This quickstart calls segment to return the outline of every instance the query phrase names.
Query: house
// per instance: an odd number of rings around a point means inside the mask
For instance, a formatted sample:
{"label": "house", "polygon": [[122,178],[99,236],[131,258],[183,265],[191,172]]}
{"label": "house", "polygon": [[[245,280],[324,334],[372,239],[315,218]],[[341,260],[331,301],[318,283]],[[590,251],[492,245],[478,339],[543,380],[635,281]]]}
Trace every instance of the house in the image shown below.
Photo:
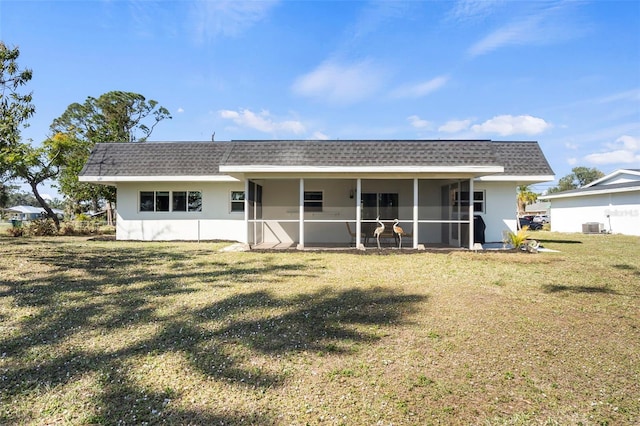
{"label": "house", "polygon": [[234,240],[249,244],[279,246],[348,245],[352,238],[347,228],[347,223],[359,245],[377,243],[370,239],[378,216],[389,230],[395,218],[411,237],[405,240],[402,247],[441,245],[472,248],[478,233],[473,224],[480,218],[484,223],[486,241],[501,241],[503,230],[516,228],[516,186],[554,180],[553,173],[537,142],[496,142],[488,140],[283,140],[277,141],[235,140],[226,142],[105,143],[96,145],[80,175],[80,181],[117,186],[117,240]]}
{"label": "house", "polygon": [[[24,221],[35,220],[46,216],[46,212],[44,208],[41,207],[27,206],[20,205],[4,209],[4,211],[9,213],[12,220],[22,220]],[[52,209],[53,213],[62,218],[64,214],[63,210],[56,209]]]}
{"label": "house", "polygon": [[581,188],[547,195],[539,197],[551,201],[550,215],[552,230],[560,232],[609,232],[640,236],[640,169],[619,169]]}

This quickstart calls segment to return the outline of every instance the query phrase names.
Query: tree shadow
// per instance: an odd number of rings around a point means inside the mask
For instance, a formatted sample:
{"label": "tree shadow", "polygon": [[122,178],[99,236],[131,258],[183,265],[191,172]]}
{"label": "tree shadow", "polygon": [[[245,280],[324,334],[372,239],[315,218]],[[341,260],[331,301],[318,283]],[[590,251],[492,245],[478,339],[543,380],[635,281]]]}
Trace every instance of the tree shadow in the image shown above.
{"label": "tree shadow", "polygon": [[574,293],[580,293],[607,294],[618,295],[619,293],[612,289],[606,287],[594,286],[576,286],[547,284],[542,286],[543,291],[547,293],[559,293],[563,292]]}
{"label": "tree shadow", "polygon": [[635,266],[627,264],[617,264],[613,265],[613,267],[619,270],[625,271],[629,271],[635,275],[640,277],[640,269],[639,269]]}
{"label": "tree shadow", "polygon": [[[11,367],[2,372],[0,383],[1,402],[9,404],[37,392],[73,383],[91,373],[99,378],[94,404],[100,408],[87,421],[100,424],[161,423],[208,424],[245,422],[259,424],[274,424],[276,419],[257,413],[242,413],[240,407],[222,413],[198,408],[178,408],[170,402],[181,397],[180,391],[169,389],[159,391],[132,380],[127,372],[134,360],[143,357],[171,354],[185,360],[192,374],[234,387],[267,390],[281,386],[289,379],[279,368],[264,370],[256,369],[247,360],[261,355],[302,354],[311,351],[346,356],[360,343],[375,343],[382,335],[371,330],[403,324],[425,296],[399,294],[380,288],[334,291],[329,287],[308,293],[299,293],[291,297],[280,297],[268,291],[239,292],[203,305],[185,307],[179,312],[160,314],[150,299],[175,297],[200,290],[183,285],[185,278],[194,278],[211,288],[217,285],[226,288],[230,279],[234,284],[251,282],[258,277],[270,277],[267,283],[281,283],[295,276],[316,277],[316,262],[272,262],[267,259],[226,262],[218,259],[208,263],[206,270],[190,267],[193,263],[187,252],[173,253],[168,249],[129,248],[100,256],[93,252],[69,252],[53,250],[37,259],[54,267],[49,275],[32,280],[8,280],[0,297],[10,297],[18,307],[33,308],[38,312],[19,320],[19,327],[10,334],[0,337],[0,353]],[[115,335],[121,330],[146,327],[155,330],[145,338],[97,349],[83,346],[65,347],[64,342],[83,333]],[[6,409],[0,416],[0,423],[22,423],[26,420]],[[171,274],[157,274],[152,266],[160,262],[176,262]],[[77,279],[80,272],[90,273],[91,279]]]}

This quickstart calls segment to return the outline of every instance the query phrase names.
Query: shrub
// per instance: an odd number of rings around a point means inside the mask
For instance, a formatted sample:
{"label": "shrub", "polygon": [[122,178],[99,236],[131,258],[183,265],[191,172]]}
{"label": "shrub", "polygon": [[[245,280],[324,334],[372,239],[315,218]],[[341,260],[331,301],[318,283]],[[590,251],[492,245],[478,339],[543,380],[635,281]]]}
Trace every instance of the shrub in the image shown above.
{"label": "shrub", "polygon": [[6,232],[9,236],[18,237],[22,236],[24,232],[24,230],[22,226],[13,226],[8,228],[7,228]]}
{"label": "shrub", "polygon": [[513,247],[518,249],[525,245],[525,244],[529,238],[528,230],[528,226],[525,226],[516,232],[509,232],[507,235],[507,243]]}
{"label": "shrub", "polygon": [[55,226],[55,224],[52,219],[39,219],[31,221],[26,228],[26,234],[30,236],[50,236],[57,235],[58,231]]}

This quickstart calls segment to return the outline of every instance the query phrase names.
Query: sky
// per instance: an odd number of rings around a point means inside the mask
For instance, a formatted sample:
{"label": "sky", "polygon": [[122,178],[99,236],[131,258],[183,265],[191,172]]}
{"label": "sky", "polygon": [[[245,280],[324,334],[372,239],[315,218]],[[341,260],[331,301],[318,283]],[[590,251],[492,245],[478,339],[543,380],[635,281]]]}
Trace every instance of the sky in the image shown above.
{"label": "sky", "polygon": [[[571,173],[572,167],[594,167],[607,174],[621,168],[640,168],[640,1],[518,1],[496,0],[425,1],[339,1],[89,0],[79,1],[0,0],[0,40],[20,50],[19,65],[34,71],[29,86],[37,110],[21,136],[38,144],[50,135],[49,126],[71,104],[115,90],[139,93],[167,108],[173,117],[156,126],[149,141],[210,141],[241,139],[488,139],[500,141],[538,141],[558,179]],[[555,182],[533,186],[540,193]]]}

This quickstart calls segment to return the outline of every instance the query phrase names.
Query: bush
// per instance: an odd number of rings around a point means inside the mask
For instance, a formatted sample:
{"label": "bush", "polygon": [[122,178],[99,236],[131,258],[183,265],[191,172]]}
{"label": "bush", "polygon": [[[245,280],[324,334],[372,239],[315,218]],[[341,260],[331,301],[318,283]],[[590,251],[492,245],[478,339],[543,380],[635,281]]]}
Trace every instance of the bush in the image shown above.
{"label": "bush", "polygon": [[31,236],[53,236],[58,234],[58,231],[53,220],[48,218],[46,219],[39,219],[31,221],[25,228],[25,234]]}
{"label": "bush", "polygon": [[7,228],[6,233],[10,236],[16,237],[20,237],[23,235],[24,231],[23,227],[21,226],[14,226]]}

